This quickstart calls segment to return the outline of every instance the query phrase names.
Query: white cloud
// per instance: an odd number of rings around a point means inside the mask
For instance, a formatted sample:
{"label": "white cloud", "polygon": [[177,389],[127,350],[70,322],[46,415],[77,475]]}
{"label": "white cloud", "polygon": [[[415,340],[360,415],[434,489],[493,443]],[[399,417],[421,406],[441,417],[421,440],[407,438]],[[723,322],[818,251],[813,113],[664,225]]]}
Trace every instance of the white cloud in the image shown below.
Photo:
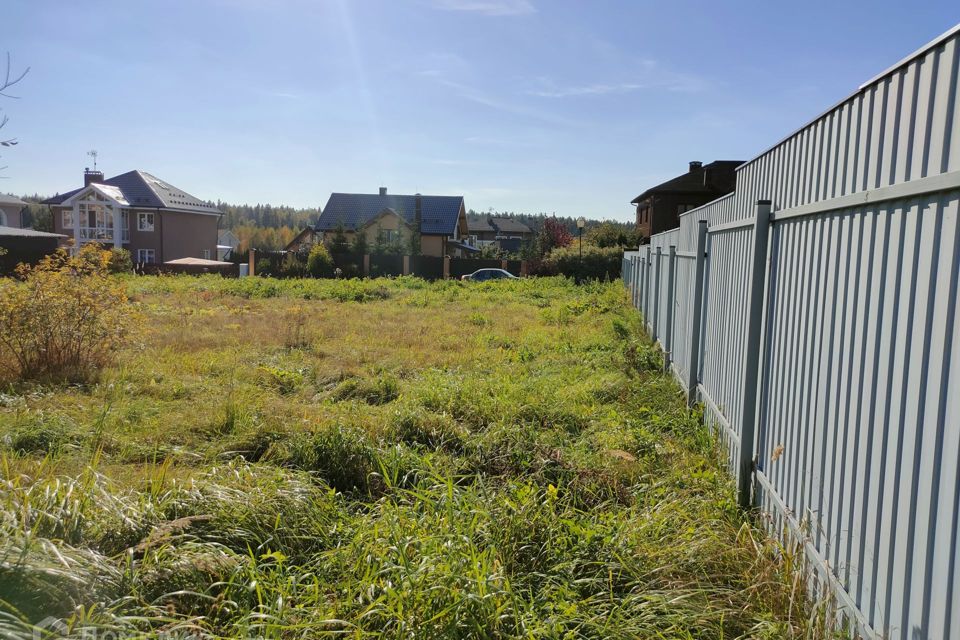
{"label": "white cloud", "polygon": [[615,84],[596,84],[581,86],[572,86],[553,89],[535,90],[530,90],[527,94],[540,97],[558,98],[574,96],[602,95],[616,93],[625,93],[630,92],[644,88],[643,85],[635,83],[619,83]]}
{"label": "white cloud", "polygon": [[491,109],[519,116],[537,120],[558,126],[579,126],[578,122],[550,112],[506,101],[475,88],[439,76],[434,79],[441,85],[451,90],[460,98]]}
{"label": "white cloud", "polygon": [[504,146],[512,144],[512,141],[502,138],[482,136],[469,136],[464,139],[465,142],[471,144],[485,145]]}
{"label": "white cloud", "polygon": [[699,92],[706,88],[707,84],[706,80],[697,76],[672,71],[661,67],[656,61],[645,59],[632,62],[631,69],[617,74],[628,78],[619,81],[601,82],[582,84],[564,84],[545,77],[536,78],[532,84],[540,86],[525,92],[529,95],[546,98],[558,98],[620,94],[644,90],[654,90],[680,92]]}
{"label": "white cloud", "polygon": [[510,16],[525,15],[535,13],[536,9],[530,0],[432,0],[432,6],[437,9],[451,11],[471,12],[489,16]]}

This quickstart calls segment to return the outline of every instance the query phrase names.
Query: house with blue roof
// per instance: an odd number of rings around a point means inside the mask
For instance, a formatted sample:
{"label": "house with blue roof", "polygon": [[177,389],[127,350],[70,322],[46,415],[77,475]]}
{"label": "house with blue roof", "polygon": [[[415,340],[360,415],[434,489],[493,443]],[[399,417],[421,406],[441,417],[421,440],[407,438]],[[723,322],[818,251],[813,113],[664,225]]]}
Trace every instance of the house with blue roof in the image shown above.
{"label": "house with blue roof", "polygon": [[51,207],[55,232],[71,238],[75,248],[90,242],[129,250],[133,261],[140,263],[159,263],[188,258],[203,260],[217,260],[219,222],[222,214],[214,205],[199,199],[145,171],[134,170],[106,179],[101,171],[87,169],[84,173],[84,186],[58,195],[43,201]]}
{"label": "house with blue roof", "polygon": [[478,250],[462,241],[467,235],[466,211],[463,196],[403,195],[388,194],[386,187],[381,187],[377,194],[332,193],[314,228],[316,238],[328,242],[340,227],[351,242],[358,233],[363,233],[370,248],[378,244],[402,243],[409,247],[406,241],[414,234],[419,235],[420,254],[426,256],[444,256],[459,257]]}

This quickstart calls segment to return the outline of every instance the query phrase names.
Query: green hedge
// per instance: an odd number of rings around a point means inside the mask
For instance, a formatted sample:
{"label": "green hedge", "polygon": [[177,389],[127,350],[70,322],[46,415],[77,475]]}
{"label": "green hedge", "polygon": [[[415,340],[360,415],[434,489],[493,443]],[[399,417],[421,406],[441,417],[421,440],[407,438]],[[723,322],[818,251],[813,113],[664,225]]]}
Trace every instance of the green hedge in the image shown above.
{"label": "green hedge", "polygon": [[623,253],[623,249],[619,247],[600,248],[592,245],[584,245],[581,258],[579,245],[575,242],[570,246],[553,250],[536,266],[534,271],[538,275],[562,275],[582,280],[594,279],[599,280],[612,280],[620,277]]}

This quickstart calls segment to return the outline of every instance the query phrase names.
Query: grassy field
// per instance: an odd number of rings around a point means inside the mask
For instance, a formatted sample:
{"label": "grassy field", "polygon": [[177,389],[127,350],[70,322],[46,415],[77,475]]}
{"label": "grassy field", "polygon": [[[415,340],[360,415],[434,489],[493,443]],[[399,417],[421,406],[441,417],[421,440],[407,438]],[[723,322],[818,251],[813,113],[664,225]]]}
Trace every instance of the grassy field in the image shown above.
{"label": "grassy field", "polygon": [[768,542],[738,514],[716,443],[685,407],[672,380],[658,372],[659,356],[641,336],[640,322],[617,283],[577,286],[561,278],[478,284],[413,280],[333,281],[144,277],[127,281],[134,305],[144,315],[144,329],[93,386],[7,387],[0,397],[0,637],[35,637],[33,625],[50,615],[65,619],[71,634],[113,631],[115,636],[318,638],[779,638],[817,636],[792,557]]}

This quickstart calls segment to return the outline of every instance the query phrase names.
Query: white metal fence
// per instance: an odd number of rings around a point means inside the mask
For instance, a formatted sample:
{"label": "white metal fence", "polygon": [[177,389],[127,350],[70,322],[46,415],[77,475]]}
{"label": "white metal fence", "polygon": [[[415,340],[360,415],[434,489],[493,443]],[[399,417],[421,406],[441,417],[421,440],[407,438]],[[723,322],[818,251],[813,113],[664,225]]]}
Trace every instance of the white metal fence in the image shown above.
{"label": "white metal fence", "polygon": [[960,638],[960,315],[956,306],[960,271],[960,110],[959,106],[960,25],[860,88],[857,93],[737,170],[736,192],[681,216],[680,228],[652,237],[650,245],[624,255],[624,280],[675,375],[728,446],[731,472],[737,475],[741,504],[759,506],[776,533],[801,542],[818,583],[830,589],[847,623],[865,637],[923,639]]}

